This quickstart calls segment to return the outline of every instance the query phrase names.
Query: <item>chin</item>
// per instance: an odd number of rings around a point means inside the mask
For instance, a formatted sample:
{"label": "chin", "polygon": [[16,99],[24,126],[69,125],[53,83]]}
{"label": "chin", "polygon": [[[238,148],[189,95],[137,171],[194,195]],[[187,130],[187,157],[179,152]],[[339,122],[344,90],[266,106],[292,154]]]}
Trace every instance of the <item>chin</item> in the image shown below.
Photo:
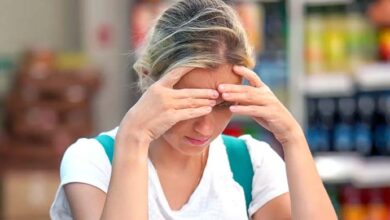
{"label": "chin", "polygon": [[184,155],[189,156],[196,156],[200,155],[205,152],[208,148],[211,142],[215,139],[217,135],[212,135],[209,139],[205,140],[194,140],[190,138],[188,138],[192,135],[186,136],[188,135],[173,135],[167,134],[162,136],[164,140],[170,147]]}

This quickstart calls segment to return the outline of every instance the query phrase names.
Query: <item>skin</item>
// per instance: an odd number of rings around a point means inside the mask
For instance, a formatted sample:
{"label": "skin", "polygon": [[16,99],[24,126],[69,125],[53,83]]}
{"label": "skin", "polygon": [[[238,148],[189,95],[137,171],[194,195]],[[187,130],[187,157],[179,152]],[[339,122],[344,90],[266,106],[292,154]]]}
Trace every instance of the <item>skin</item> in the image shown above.
{"label": "skin", "polygon": [[[279,196],[268,202],[253,215],[252,219],[268,219],[272,220],[293,219],[305,220],[320,219],[330,220],[337,219],[333,208],[320,179],[301,128],[297,122],[271,91],[254,72],[246,68],[224,64],[216,69],[180,68],[173,70],[150,87],[136,104],[127,113],[120,124],[117,136],[110,184],[107,194],[91,185],[76,183],[67,184],[64,189],[75,219],[147,219],[148,180],[147,161],[149,157],[156,168],[165,196],[172,210],[178,210],[185,204],[199,183],[207,160],[209,143],[222,132],[230,120],[233,113],[246,115],[252,118],[262,126],[271,131],[283,146],[290,192]],[[206,140],[202,146],[194,146],[188,139]],[[241,85],[243,77],[249,80],[250,86]]]}

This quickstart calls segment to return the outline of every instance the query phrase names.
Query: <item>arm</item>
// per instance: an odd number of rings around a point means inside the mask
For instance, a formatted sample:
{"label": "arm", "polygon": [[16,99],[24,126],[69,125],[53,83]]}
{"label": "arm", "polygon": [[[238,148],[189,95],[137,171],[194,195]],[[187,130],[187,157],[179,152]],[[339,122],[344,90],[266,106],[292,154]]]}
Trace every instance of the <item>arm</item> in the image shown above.
{"label": "arm", "polygon": [[124,136],[119,136],[116,146],[112,169],[112,175],[101,219],[137,219],[144,220],[148,219],[147,212],[148,214],[148,179],[147,160],[149,143],[146,141],[132,136],[130,131],[125,134],[117,134],[120,135],[126,135]]}
{"label": "arm", "polygon": [[[234,113],[250,116],[262,126],[274,134],[275,138],[280,142],[283,147],[285,158],[287,174],[291,200],[291,207],[292,219],[299,220],[330,220],[337,219],[337,217],[317,171],[302,129],[290,113],[276,97],[272,92],[260,79],[257,74],[245,67],[235,66],[233,70],[237,74],[249,80],[250,86],[242,85],[219,85],[219,90],[226,101],[237,103],[229,108]],[[275,215],[279,214],[275,211]]]}
{"label": "arm", "polygon": [[[82,183],[70,183],[65,185],[64,186],[64,190],[69,204],[71,209],[72,215],[75,220],[93,220],[100,219],[102,212],[106,196],[105,192],[91,185],[86,184]],[[84,210],[90,210],[87,212]]]}
{"label": "arm", "polygon": [[100,219],[104,220],[129,219],[144,220],[148,219],[148,171],[147,167],[149,144],[154,140],[158,138],[175,124],[180,121],[186,120],[202,116],[210,113],[218,97],[218,91],[207,89],[188,89],[176,90],[172,88],[182,77],[194,68],[184,67],[177,68],[168,73],[153,85],[144,93],[139,101],[129,110],[121,122],[118,132],[115,139],[115,149],[110,182],[106,196],[103,192],[93,186],[74,183],[68,184],[65,188],[66,195],[68,198],[73,216],[77,219]]}
{"label": "arm", "polygon": [[291,197],[293,219],[312,219],[325,220],[338,219],[318,173],[307,143],[303,133],[299,126],[295,131],[291,131],[291,135],[288,140],[288,141],[283,144],[289,186]]}
{"label": "arm", "polygon": [[252,220],[291,220],[291,211],[290,196],[289,192],[279,196],[266,203],[265,205],[255,212],[256,213],[252,215]]}
{"label": "arm", "polygon": [[[85,220],[108,219],[147,219],[147,151],[139,149],[148,149],[133,139],[129,138],[126,145],[134,146],[130,148],[121,148],[118,145],[115,152],[110,183],[107,194],[98,188],[89,184],[79,183],[69,183],[64,186],[65,193],[71,208],[72,216],[76,219]],[[131,157],[121,155],[135,155]]]}

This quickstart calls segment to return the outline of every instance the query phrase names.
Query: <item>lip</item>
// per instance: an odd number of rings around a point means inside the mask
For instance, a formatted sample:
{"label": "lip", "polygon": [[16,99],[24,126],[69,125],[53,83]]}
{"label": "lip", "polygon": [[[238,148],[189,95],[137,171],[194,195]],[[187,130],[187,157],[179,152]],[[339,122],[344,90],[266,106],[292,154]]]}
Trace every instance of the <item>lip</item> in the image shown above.
{"label": "lip", "polygon": [[190,144],[198,146],[201,146],[207,143],[210,138],[193,138],[186,136],[185,137],[186,139]]}

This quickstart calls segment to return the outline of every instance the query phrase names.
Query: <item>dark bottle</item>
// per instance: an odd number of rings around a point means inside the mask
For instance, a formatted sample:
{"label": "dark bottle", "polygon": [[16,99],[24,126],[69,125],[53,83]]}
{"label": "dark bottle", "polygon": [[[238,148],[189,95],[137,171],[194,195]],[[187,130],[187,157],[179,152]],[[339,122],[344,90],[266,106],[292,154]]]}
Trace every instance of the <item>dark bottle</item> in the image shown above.
{"label": "dark bottle", "polygon": [[360,153],[364,155],[370,155],[372,152],[373,144],[373,140],[372,127],[375,108],[375,101],[373,97],[369,95],[360,95],[357,99],[357,121],[355,127],[355,136],[354,143],[356,150]]}
{"label": "dark bottle", "polygon": [[306,102],[307,110],[307,116],[308,114],[307,122],[306,135],[309,146],[311,151],[314,153],[318,152],[320,148],[319,147],[320,136],[319,125],[318,115],[317,106],[317,100],[313,98],[307,98]]}
{"label": "dark bottle", "polygon": [[377,105],[375,121],[375,144],[374,146],[377,154],[382,155],[389,155],[390,153],[390,95],[382,94],[384,95],[380,95],[377,101]]}
{"label": "dark bottle", "polygon": [[366,215],[366,212],[364,203],[362,200],[362,190],[356,188],[351,185],[348,185],[341,188],[340,196],[341,204],[341,219],[346,220],[364,220]]}
{"label": "dark bottle", "polygon": [[385,104],[386,107],[384,113],[385,111],[385,147],[384,145],[385,151],[385,155],[390,155],[390,95],[386,95],[386,99]]}
{"label": "dark bottle", "polygon": [[336,151],[354,151],[354,121],[356,109],[356,104],[353,98],[347,97],[349,98],[340,98],[338,101],[337,110],[338,120],[335,126],[334,135],[334,147]]}
{"label": "dark bottle", "polygon": [[333,128],[334,124],[335,116],[336,104],[334,99],[332,98],[323,98],[318,101],[317,105],[319,122],[318,127],[319,136],[318,145],[319,151],[330,151],[331,149],[331,132]]}
{"label": "dark bottle", "polygon": [[384,191],[383,189],[379,188],[370,188],[372,189],[367,189],[367,203],[366,208],[367,212],[366,215],[366,219],[373,220],[388,220],[390,216],[388,208],[385,202]]}

